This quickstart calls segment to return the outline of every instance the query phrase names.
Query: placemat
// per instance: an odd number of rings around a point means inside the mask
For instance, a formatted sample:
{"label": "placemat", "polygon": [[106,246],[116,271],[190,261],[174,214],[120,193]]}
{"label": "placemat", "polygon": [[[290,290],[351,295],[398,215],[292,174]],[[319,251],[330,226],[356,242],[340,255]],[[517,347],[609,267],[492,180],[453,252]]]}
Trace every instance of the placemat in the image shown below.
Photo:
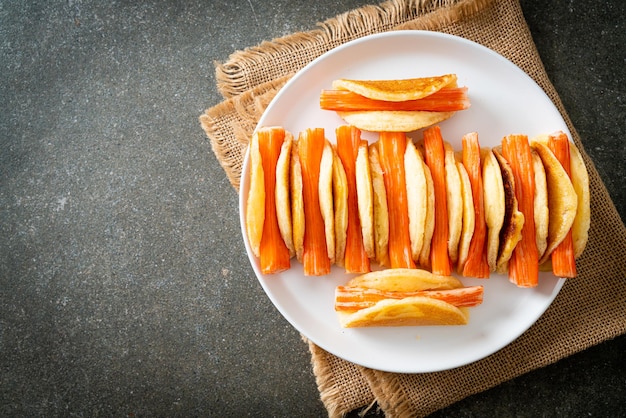
{"label": "placemat", "polygon": [[212,148],[233,187],[238,190],[245,149],[256,122],[276,93],[295,72],[323,53],[347,41],[373,33],[401,29],[440,31],[470,39],[496,51],[526,71],[545,91],[560,111],[582,153],[590,175],[591,201],[591,222],[588,245],[577,265],[579,276],[567,282],[550,308],[529,330],[505,348],[478,362],[448,371],[420,374],[395,374],[366,368],[344,361],[303,338],[310,348],[312,365],[321,398],[331,417],[341,416],[353,410],[377,404],[388,417],[424,416],[475,393],[483,391],[505,381],[563,358],[626,332],[626,230],[557,93],[547,76],[529,31],[518,0],[440,0],[422,1],[394,0],[351,11],[321,23],[315,30],[291,35],[233,53],[226,62],[216,65],[217,87],[226,100],[200,115],[200,123],[211,142]]}

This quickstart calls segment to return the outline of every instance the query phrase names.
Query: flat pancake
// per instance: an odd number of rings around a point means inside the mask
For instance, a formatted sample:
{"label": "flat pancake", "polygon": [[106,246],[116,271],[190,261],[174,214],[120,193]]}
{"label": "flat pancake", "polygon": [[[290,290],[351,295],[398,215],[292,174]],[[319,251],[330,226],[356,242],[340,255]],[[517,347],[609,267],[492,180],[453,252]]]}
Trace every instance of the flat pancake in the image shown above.
{"label": "flat pancake", "polygon": [[449,235],[448,242],[448,250],[450,259],[453,264],[456,264],[458,257],[458,248],[462,231],[463,221],[463,198],[461,180],[458,168],[456,164],[455,153],[450,143],[444,142],[444,148],[445,152],[444,163],[446,178],[446,187]]}
{"label": "flat pancake", "polygon": [[348,214],[348,190],[347,179],[344,167],[334,148],[333,149],[333,187],[335,230],[335,264],[343,267],[345,254],[347,236]]}
{"label": "flat pancake", "polygon": [[546,176],[548,195],[549,218],[547,247],[542,257],[540,257],[539,264],[543,264],[550,256],[552,252],[562,241],[572,227],[577,212],[578,198],[572,183],[567,173],[549,148],[541,142],[531,141],[531,145],[537,152],[541,158],[546,171]]}
{"label": "flat pancake", "polygon": [[352,112],[340,111],[336,113],[347,123],[365,131],[376,132],[410,132],[436,124],[450,118],[455,112],[439,112],[417,111],[354,111]]}
{"label": "flat pancake", "polygon": [[362,233],[364,248],[369,259],[375,258],[374,229],[373,198],[372,182],[369,157],[368,146],[367,142],[361,142],[358,148],[357,156],[355,165],[357,196],[357,204]]}
{"label": "flat pancake", "polygon": [[373,143],[369,147],[370,168],[372,177],[374,224],[375,259],[380,266],[389,266],[388,246],[389,238],[389,219],[386,190],[384,182],[383,173],[378,154],[378,149]]}
{"label": "flat pancake", "polygon": [[304,247],[305,219],[303,195],[303,184],[301,167],[298,150],[299,141],[294,141],[292,145],[290,178],[292,222],[293,240],[297,260],[302,262]]}
{"label": "flat pancake", "polygon": [[423,245],[425,226],[427,215],[427,187],[423,161],[421,153],[415,146],[412,140],[408,140],[404,155],[405,175],[405,180],[407,192],[407,200],[409,223],[409,233],[411,245],[411,251],[413,260],[418,260]]}
{"label": "flat pancake", "polygon": [[318,189],[320,209],[324,223],[327,251],[331,264],[335,262],[335,228],[334,213],[333,190],[332,182],[333,174],[333,153],[331,144],[326,140],[320,163],[320,168]]}
{"label": "flat pancake", "polygon": [[500,153],[495,147],[492,151],[499,165],[502,179],[505,196],[505,214],[502,227],[500,231],[498,253],[496,263],[496,272],[500,274],[508,274],[508,263],[515,247],[522,237],[521,233],[524,222],[524,215],[518,208],[518,202],[515,193],[515,181],[513,173],[509,163]]}
{"label": "flat pancake", "polygon": [[[571,229],[574,248],[575,258],[579,258],[585,249],[588,239],[588,233],[590,226],[590,201],[589,178],[587,170],[581,154],[573,142],[570,141],[570,178],[575,190],[577,197],[577,209],[573,224]],[[550,135],[541,135],[532,139],[532,141],[539,142],[547,146]]]}
{"label": "flat pancake", "polygon": [[574,144],[570,142],[570,168],[571,180],[577,195],[578,202],[576,215],[571,229],[575,256],[575,258],[579,258],[582,254],[587,244],[590,225],[590,199],[589,178],[587,170],[581,154]]}
{"label": "flat pancake", "polygon": [[481,152],[483,184],[483,189],[485,217],[487,228],[487,260],[489,265],[490,271],[496,272],[500,232],[504,222],[506,206],[505,201],[505,194],[501,170],[497,160],[491,149],[483,149]]}
{"label": "flat pancake", "polygon": [[457,161],[456,165],[461,179],[461,191],[463,199],[463,221],[461,234],[459,243],[457,267],[457,271],[462,272],[463,268],[468,256],[470,244],[472,239],[475,227],[475,215],[471,185],[467,171],[462,163]]}
{"label": "flat pancake", "polygon": [[291,215],[290,182],[290,165],[291,151],[293,140],[293,136],[290,132],[285,132],[285,138],[281,148],[280,154],[277,161],[276,174],[276,187],[275,191],[276,201],[276,209],[277,219],[282,238],[289,251],[291,257],[295,256],[295,248],[293,242],[293,233]]}
{"label": "flat pancake", "polygon": [[250,184],[246,206],[246,229],[250,246],[252,251],[256,257],[260,257],[260,245],[262,236],[265,217],[265,197],[264,174],[259,146],[259,141],[257,132],[255,132],[250,141],[249,148],[250,170]]}
{"label": "flat pancake", "polygon": [[418,264],[426,268],[430,267],[430,254],[432,237],[434,233],[435,219],[435,214],[434,185],[431,172],[428,166],[422,161],[424,172],[426,178],[427,202],[427,207],[426,220],[424,230],[424,238],[422,248],[419,257]]}
{"label": "flat pancake", "polygon": [[442,325],[464,325],[468,323],[469,317],[469,312],[467,308],[458,308],[446,302],[425,297],[416,296],[397,300],[385,299],[368,308],[351,313],[337,312],[341,326],[345,328],[358,327],[387,326],[419,326]]}
{"label": "flat pancake", "polygon": [[339,79],[334,81],[332,85],[334,89],[339,89],[348,90],[371,99],[397,102],[402,101],[421,99],[430,95],[449,85],[456,84],[457,77],[454,73],[440,76],[393,80],[361,80]]}
{"label": "flat pancake", "polygon": [[547,247],[547,242],[549,230],[550,215],[550,211],[548,199],[548,191],[545,167],[540,157],[534,149],[531,152],[533,164],[535,188],[534,199],[534,218],[536,234],[536,241],[539,259],[544,254]]}
{"label": "flat pancake", "polygon": [[448,290],[463,287],[463,283],[453,276],[444,276],[436,275],[428,271],[420,269],[397,268],[370,272],[355,277],[348,282],[345,286],[367,288],[385,291],[406,292],[410,292],[426,290]]}

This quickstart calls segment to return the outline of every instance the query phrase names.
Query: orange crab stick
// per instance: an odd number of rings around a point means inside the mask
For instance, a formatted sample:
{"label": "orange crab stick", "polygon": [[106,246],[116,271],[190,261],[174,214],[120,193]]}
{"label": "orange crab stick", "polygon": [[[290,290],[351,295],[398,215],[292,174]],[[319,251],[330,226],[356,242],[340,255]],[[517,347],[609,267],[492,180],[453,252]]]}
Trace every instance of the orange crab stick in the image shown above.
{"label": "orange crab stick", "polygon": [[405,176],[404,157],[407,142],[406,133],[396,132],[381,132],[378,141],[380,163],[383,173],[383,180],[386,188],[389,217],[389,240],[388,249],[391,268],[415,268],[411,253],[411,245],[409,231],[408,206]]}
{"label": "orange crab stick", "polygon": [[430,258],[432,273],[447,276],[451,274],[451,267],[448,249],[448,234],[449,236],[447,202],[446,179],[444,164],[444,147],[443,140],[439,126],[434,126],[424,131],[424,151],[425,161],[429,168],[432,174],[435,198],[435,222],[433,236],[431,242]]}
{"label": "orange crab stick", "polygon": [[463,146],[462,153],[463,164],[468,174],[472,191],[472,196],[474,205],[475,219],[475,229],[471,240],[467,259],[463,267],[462,274],[467,277],[488,278],[490,273],[487,257],[486,244],[487,230],[484,207],[484,196],[480,155],[480,146],[477,132],[472,132],[463,136],[462,141]]}
{"label": "orange crab stick", "polygon": [[343,125],[336,128],[337,153],[344,167],[346,174],[348,189],[348,219],[344,267],[348,273],[365,273],[370,271],[370,262],[365,249],[358,209],[358,203],[356,179],[356,160],[360,143],[367,141],[361,139],[361,133],[359,129],[353,126]]}
{"label": "orange crab stick", "polygon": [[320,97],[320,105],[321,109],[338,111],[360,111],[381,110],[404,111],[457,111],[466,109],[471,105],[467,93],[467,87],[459,87],[457,88],[444,88],[422,99],[394,102],[372,99],[368,98],[347,90],[322,90]]}
{"label": "orange crab stick", "polygon": [[276,212],[275,192],[276,176],[276,166],[285,136],[285,131],[281,128],[273,128],[269,129],[259,130],[258,134],[259,142],[259,150],[261,155],[264,174],[264,184],[266,192],[265,205],[265,218],[260,245],[260,262],[262,274],[271,274],[280,272],[290,268],[290,254],[280,232]]}
{"label": "orange crab stick", "polygon": [[324,224],[319,201],[319,189],[320,165],[325,142],[325,134],[323,128],[313,128],[300,133],[298,150],[301,164],[305,223],[304,246],[302,263],[305,276],[318,276],[328,274],[330,270],[330,260],[328,256]]}
{"label": "orange crab stick", "polygon": [[[576,267],[571,228],[565,238],[553,251],[551,255],[552,269],[555,276],[559,277],[572,278],[576,277]],[[564,169],[571,178],[570,157],[569,139],[566,134],[561,132],[549,136],[548,146],[562,165]]]}
{"label": "orange crab stick", "polygon": [[374,305],[378,302],[385,299],[401,299],[418,296],[431,298],[443,301],[458,307],[473,307],[481,304],[483,300],[483,286],[471,286],[448,290],[429,290],[410,292],[403,292],[387,291],[369,288],[345,286],[337,286],[335,293],[335,310],[340,311],[354,311],[367,308]]}
{"label": "orange crab stick", "polygon": [[502,155],[510,164],[515,179],[515,193],[520,209],[525,219],[520,240],[513,251],[509,264],[509,280],[520,287],[535,287],[538,283],[538,251],[536,243],[536,235],[534,217],[534,200],[535,186],[531,152],[527,135],[510,135],[502,139]]}

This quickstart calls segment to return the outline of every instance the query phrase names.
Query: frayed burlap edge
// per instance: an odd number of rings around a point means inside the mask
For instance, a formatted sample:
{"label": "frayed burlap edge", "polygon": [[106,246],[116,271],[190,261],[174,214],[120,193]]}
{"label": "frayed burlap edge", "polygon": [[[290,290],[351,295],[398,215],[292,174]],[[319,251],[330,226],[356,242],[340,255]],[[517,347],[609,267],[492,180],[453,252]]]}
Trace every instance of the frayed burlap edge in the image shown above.
{"label": "frayed burlap edge", "polygon": [[269,81],[282,78],[295,68],[300,69],[324,53],[346,42],[360,37],[393,29],[406,22],[419,20],[424,29],[433,28],[459,20],[478,12],[494,1],[492,0],[391,0],[378,5],[369,5],[350,11],[318,24],[318,29],[294,34],[264,42],[257,46],[233,53],[225,63],[216,62],[216,77],[218,89],[225,98],[234,97]]}
{"label": "frayed burlap edge", "polygon": [[261,115],[278,91],[294,74],[290,74],[279,79],[267,82],[237,97],[225,101],[207,110],[199,118],[201,126],[209,138],[213,151],[226,174],[232,186],[238,191],[245,152],[250,137]]}
{"label": "frayed burlap edge", "polygon": [[[231,185],[238,191],[246,145],[263,111],[280,89],[298,70],[323,53],[342,43],[365,35],[401,28],[392,25],[411,23],[415,29],[433,29],[443,25],[449,25],[472,16],[492,4],[494,0],[418,1],[393,0],[378,6],[369,6],[342,14],[321,24],[323,29],[291,35],[232,54],[229,62],[216,68],[218,87],[228,99],[220,104],[209,109],[199,118],[201,126],[210,140],[213,151],[226,173]],[[313,38],[318,42],[326,41],[315,55],[306,54],[306,59],[285,65],[285,57],[296,56],[308,47]],[[273,73],[277,78],[266,76],[249,78],[249,74],[260,72],[259,69],[277,69]]]}

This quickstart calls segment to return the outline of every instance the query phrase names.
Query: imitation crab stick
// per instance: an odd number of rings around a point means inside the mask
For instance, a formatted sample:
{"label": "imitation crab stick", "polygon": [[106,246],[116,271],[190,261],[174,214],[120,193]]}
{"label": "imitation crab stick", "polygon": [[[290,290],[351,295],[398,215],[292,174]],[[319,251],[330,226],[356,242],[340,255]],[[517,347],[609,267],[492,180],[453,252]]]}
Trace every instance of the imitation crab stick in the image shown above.
{"label": "imitation crab stick", "polygon": [[304,247],[302,259],[304,274],[308,276],[318,276],[328,274],[330,270],[330,260],[327,249],[325,230],[325,226],[320,207],[319,196],[319,188],[320,166],[326,139],[323,128],[314,128],[301,132],[299,138],[299,157],[301,165],[305,222]]}
{"label": "imitation crab stick", "polygon": [[430,169],[433,180],[435,199],[435,222],[433,236],[431,242],[430,260],[432,272],[439,275],[451,275],[451,267],[448,249],[448,238],[449,232],[447,203],[446,176],[444,162],[445,157],[443,140],[439,126],[434,126],[424,131],[424,151],[425,161]]}
{"label": "imitation crab stick", "polygon": [[449,111],[457,111],[466,109],[471,105],[467,93],[467,87],[458,87],[456,88],[444,88],[422,99],[402,101],[388,101],[371,99],[347,90],[322,90],[320,97],[320,107],[325,110],[344,111],[360,111],[381,110],[404,111],[436,111],[440,112]]}
{"label": "imitation crab stick", "polygon": [[379,136],[378,147],[380,161],[386,190],[389,216],[389,238],[388,249],[391,268],[415,268],[415,264],[412,258],[409,228],[408,208],[404,162],[404,156],[407,138],[405,133],[397,132],[381,132]]}
{"label": "imitation crab stick", "polygon": [[521,211],[525,219],[521,234],[521,239],[516,246],[512,254],[509,264],[509,280],[520,287],[533,287],[538,285],[538,252],[535,233],[534,210],[534,195],[535,191],[534,174],[531,151],[527,135],[510,135],[502,139],[502,155],[509,163],[514,176],[515,184],[515,194]]}
{"label": "imitation crab stick", "polygon": [[360,130],[355,127],[347,125],[343,125],[336,128],[337,154],[341,160],[346,174],[348,189],[348,222],[346,234],[346,245],[344,261],[344,266],[347,272],[352,273],[365,273],[370,271],[370,263],[364,245],[362,231],[358,209],[358,204],[356,174],[356,161],[360,144],[367,141],[361,139]]}
{"label": "imitation crab stick", "polygon": [[484,195],[481,164],[480,157],[480,147],[477,132],[472,132],[463,136],[462,141],[463,146],[462,151],[462,156],[463,164],[467,172],[471,185],[475,216],[475,229],[470,244],[468,255],[462,271],[463,276],[481,278],[488,278],[490,273],[487,257],[486,245],[487,243],[487,229],[484,206]]}
{"label": "imitation crab stick", "polygon": [[[553,251],[551,255],[552,267],[553,273],[558,277],[572,278],[576,277],[576,267],[573,242],[571,228],[565,238]],[[564,132],[559,132],[549,137],[548,146],[559,161],[570,178],[571,178],[570,159],[570,150],[568,136]]]}
{"label": "imitation crab stick", "polygon": [[428,290],[409,292],[405,292],[387,291],[362,287],[344,286],[337,286],[335,293],[335,309],[338,311],[353,311],[367,308],[384,299],[403,299],[409,297],[420,296],[440,300],[451,304],[457,307],[471,307],[476,306],[482,303],[484,290],[482,286],[471,286],[448,290]]}
{"label": "imitation crab stick", "polygon": [[259,147],[263,168],[265,191],[265,217],[260,245],[260,261],[261,269],[264,274],[268,274],[277,273],[290,268],[290,254],[280,232],[276,211],[275,189],[276,179],[276,167],[277,163],[285,136],[285,131],[281,128],[274,128],[258,131]]}

